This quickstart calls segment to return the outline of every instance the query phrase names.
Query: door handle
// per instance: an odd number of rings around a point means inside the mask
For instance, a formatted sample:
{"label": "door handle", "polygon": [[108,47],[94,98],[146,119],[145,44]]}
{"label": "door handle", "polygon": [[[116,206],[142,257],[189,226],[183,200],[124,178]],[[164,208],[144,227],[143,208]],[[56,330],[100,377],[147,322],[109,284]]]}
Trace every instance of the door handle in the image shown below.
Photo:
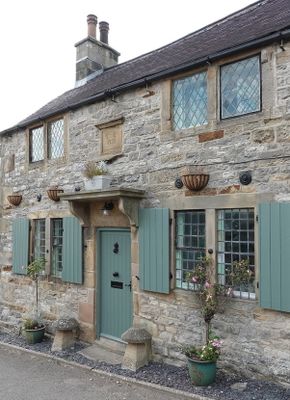
{"label": "door handle", "polygon": [[129,287],[131,293],[132,287],[132,285],[131,280],[129,284],[125,284],[124,286]]}

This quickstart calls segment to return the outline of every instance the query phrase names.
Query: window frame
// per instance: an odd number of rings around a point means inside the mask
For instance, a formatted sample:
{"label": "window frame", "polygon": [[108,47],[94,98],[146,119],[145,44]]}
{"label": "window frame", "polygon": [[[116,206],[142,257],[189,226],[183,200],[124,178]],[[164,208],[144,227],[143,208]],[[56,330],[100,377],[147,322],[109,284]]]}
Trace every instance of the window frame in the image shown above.
{"label": "window frame", "polygon": [[178,287],[176,284],[176,273],[177,269],[176,266],[177,234],[176,236],[177,228],[177,212],[196,211],[205,211],[205,246],[206,254],[212,254],[213,259],[216,267],[215,274],[215,281],[218,282],[218,230],[217,219],[219,210],[249,209],[252,209],[254,213],[254,259],[255,263],[254,266],[255,276],[253,284],[255,292],[245,292],[247,295],[243,295],[244,292],[236,291],[234,293],[234,298],[238,300],[240,299],[245,300],[253,301],[257,300],[259,292],[257,283],[259,282],[259,274],[258,267],[259,263],[258,250],[258,238],[256,222],[256,217],[257,213],[256,206],[252,204],[234,204],[230,206],[224,205],[220,205],[217,207],[207,207],[201,208],[197,206],[198,208],[174,209],[174,225],[173,234],[174,240],[173,253],[174,277],[174,290],[185,290],[189,292],[195,289],[191,288]]}
{"label": "window frame", "polygon": [[[224,121],[229,120],[234,118],[238,118],[254,114],[260,112],[262,112],[263,106],[262,97],[262,70],[261,53],[255,53],[243,58],[238,59],[225,63],[219,65],[219,91],[218,89],[219,97],[219,117],[220,121]],[[259,76],[260,80],[259,85],[259,109],[257,110],[246,113],[225,117],[223,117],[222,113],[223,115],[222,109],[223,111],[222,102],[222,68],[226,66],[247,60],[256,57],[258,58],[259,66]]]}
{"label": "window frame", "polygon": [[[56,162],[62,160],[66,157],[66,148],[67,134],[66,119],[64,115],[54,117],[45,121],[41,124],[34,125],[28,128],[28,160],[29,166],[37,165],[42,164],[48,162]],[[51,152],[49,148],[50,144],[49,136],[49,131],[48,126],[59,120],[63,120],[63,154],[59,157],[51,157]],[[42,127],[43,129],[43,159],[32,161],[32,140],[31,142],[32,135],[32,131]]]}
{"label": "window frame", "polygon": [[37,258],[38,258],[35,253],[36,243],[36,239],[40,239],[38,238],[36,238],[36,229],[37,231],[36,224],[39,223],[44,223],[44,248],[43,255],[39,256],[42,258],[42,257],[45,258],[46,252],[46,233],[47,219],[45,218],[37,218],[30,220],[31,229],[30,246],[30,257],[31,261],[33,261]]}
{"label": "window frame", "polygon": [[[216,218],[216,276],[217,282],[226,279],[226,261],[224,261],[224,274],[219,273],[219,255],[228,253],[232,256],[235,254],[239,254],[239,260],[243,259],[241,251],[235,251],[227,252],[225,248],[222,253],[219,249],[219,243],[228,243],[241,245],[243,243],[240,239],[236,241],[230,240],[219,240],[219,232],[221,231],[218,226],[220,221],[222,221],[219,217],[219,212],[224,212],[231,211],[232,215],[234,211],[238,211],[239,215],[238,222],[247,221],[248,223],[253,222],[253,228],[248,227],[247,233],[253,233],[253,241],[251,241],[249,237],[246,242],[249,247],[252,242],[254,246],[253,252],[249,251],[246,253],[253,253],[248,256],[254,258],[253,268],[254,274],[254,279],[252,285],[248,282],[247,288],[253,287],[254,291],[247,290],[247,291],[238,290],[234,290],[233,294],[235,298],[246,299],[251,300],[255,300],[256,296],[256,290],[255,290],[257,263],[256,256],[255,252],[257,244],[257,240],[255,232],[255,207],[235,207],[233,208],[218,208],[215,210]],[[248,214],[246,219],[241,219],[241,211],[247,212]],[[253,219],[250,218],[250,214],[251,210],[253,213]],[[232,216],[229,220],[233,223],[234,219]],[[223,218],[223,222],[224,224],[227,218]],[[242,232],[240,225],[238,232]],[[229,230],[232,234],[233,229]],[[226,230],[224,226],[224,233]]]}
{"label": "window frame", "polygon": [[[185,283],[183,280],[183,273],[188,269],[183,267],[177,268],[177,252],[192,252],[192,259],[188,259],[186,260],[189,264],[191,262],[195,265],[199,260],[195,257],[195,253],[199,254],[203,252],[205,257],[206,253],[206,213],[204,209],[199,209],[189,210],[176,210],[174,214],[175,220],[175,228],[174,239],[175,247],[174,245],[175,259],[175,288],[186,290],[194,290],[194,285],[190,283]],[[204,240],[204,247],[198,246],[187,246],[183,242],[183,246],[179,245],[178,240],[178,232],[178,214],[187,214],[191,214],[191,215],[196,214],[198,220],[196,233],[192,238],[195,236],[197,245],[198,243],[199,245],[201,240]],[[187,223],[184,220],[183,227],[184,229],[186,225],[190,227],[192,231],[193,223]],[[203,214],[204,222],[201,223],[200,218],[201,214]],[[202,236],[200,229],[203,225],[204,232]],[[185,240],[187,235],[185,231],[182,236]],[[177,271],[180,271],[180,278],[177,279]],[[180,281],[180,286],[177,286],[177,280]],[[181,257],[181,262],[185,260]],[[183,286],[187,286],[186,288]]]}
{"label": "window frame", "polygon": [[[29,163],[32,164],[40,163],[44,161],[46,156],[46,150],[45,129],[44,125],[43,124],[41,125],[34,126],[29,129],[28,136],[29,157]],[[43,149],[43,158],[38,160],[33,161],[32,159],[33,157],[32,135],[32,132],[35,130],[41,128],[42,128],[43,144],[42,143]]]}
{"label": "window frame", "polygon": [[[184,131],[182,130],[193,129],[199,129],[204,127],[208,125],[209,110],[208,109],[209,104],[208,85],[209,87],[208,80],[208,69],[200,69],[202,70],[195,71],[185,75],[175,77],[175,78],[171,79],[170,98],[170,111],[171,129],[173,132]],[[205,74],[206,90],[206,119],[205,123],[196,125],[191,125],[187,127],[175,128],[174,125],[174,106],[173,102],[174,92],[174,82],[181,81],[192,77],[196,75],[203,75],[201,74]]]}
{"label": "window frame", "polygon": [[[63,222],[63,218],[59,217],[57,218],[50,218],[50,238],[49,236],[50,244],[50,275],[53,279],[54,278],[62,279],[63,263],[63,251],[64,233]],[[55,266],[53,265],[54,261],[53,259],[54,253],[53,246],[54,248],[53,240],[54,236],[53,235],[54,223],[57,221],[61,221],[61,229],[60,227],[61,233],[62,234],[57,237],[60,238],[61,242],[56,246],[59,250],[60,248],[61,262],[61,269],[57,269],[57,263]]]}

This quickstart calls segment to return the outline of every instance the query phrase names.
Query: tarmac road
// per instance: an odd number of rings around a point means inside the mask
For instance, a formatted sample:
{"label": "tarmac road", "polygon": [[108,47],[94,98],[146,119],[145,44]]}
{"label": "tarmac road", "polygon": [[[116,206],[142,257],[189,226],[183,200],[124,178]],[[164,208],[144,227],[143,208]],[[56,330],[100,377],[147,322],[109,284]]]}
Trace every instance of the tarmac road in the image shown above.
{"label": "tarmac road", "polygon": [[55,360],[28,353],[15,349],[10,349],[0,346],[0,400],[54,400],[58,399],[65,400],[145,400],[153,399],[158,400],[175,400],[184,398],[174,394],[162,392],[154,388],[146,387],[137,384],[125,382],[111,377],[100,375],[94,372],[59,362]]}

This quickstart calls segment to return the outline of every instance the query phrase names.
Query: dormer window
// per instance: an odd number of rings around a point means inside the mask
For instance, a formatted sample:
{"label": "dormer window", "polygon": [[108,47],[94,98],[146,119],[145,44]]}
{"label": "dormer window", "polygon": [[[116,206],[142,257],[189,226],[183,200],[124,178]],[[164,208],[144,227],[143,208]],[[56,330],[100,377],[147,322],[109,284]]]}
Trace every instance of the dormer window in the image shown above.
{"label": "dormer window", "polygon": [[43,125],[30,129],[29,134],[29,159],[30,163],[46,160],[44,159],[55,159],[60,158],[64,156],[64,118],[58,118],[60,119],[53,120],[43,124]]}

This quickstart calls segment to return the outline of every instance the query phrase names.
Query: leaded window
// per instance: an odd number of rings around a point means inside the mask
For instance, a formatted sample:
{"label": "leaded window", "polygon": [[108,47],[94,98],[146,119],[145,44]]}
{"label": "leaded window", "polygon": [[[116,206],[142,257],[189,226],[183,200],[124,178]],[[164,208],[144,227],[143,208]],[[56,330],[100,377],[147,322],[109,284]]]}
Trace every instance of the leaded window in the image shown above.
{"label": "leaded window", "polygon": [[201,210],[196,211],[179,211],[176,215],[176,248],[175,252],[176,258],[176,287],[186,289],[194,289],[194,285],[187,282],[187,273],[193,270],[198,262],[205,256],[205,211]]}
{"label": "leaded window", "polygon": [[228,209],[218,210],[217,213],[218,249],[217,254],[218,282],[224,285],[228,285],[231,284],[231,280],[230,275],[236,261],[246,260],[248,264],[249,274],[248,282],[240,287],[235,287],[235,294],[244,298],[254,298],[255,289],[254,286],[255,261],[254,230],[254,210],[246,208],[247,209]]}
{"label": "leaded window", "polygon": [[34,128],[30,130],[29,140],[30,144],[30,161],[32,162],[36,162],[44,159],[44,133],[43,126],[39,126],[41,127]]}
{"label": "leaded window", "polygon": [[54,159],[57,158],[62,157],[64,154],[64,123],[63,119],[59,119],[48,123],[47,127],[48,143],[48,158]]}
{"label": "leaded window", "polygon": [[229,64],[221,67],[221,118],[224,119],[236,116],[238,116],[254,112],[260,111],[261,107],[261,94],[260,57],[258,56],[253,57]]}
{"label": "leaded window", "polygon": [[192,127],[203,125],[207,123],[207,75],[206,71],[201,73],[198,73],[191,76],[173,81],[172,90],[172,102],[173,129],[176,130]]}
{"label": "leaded window", "polygon": [[63,266],[62,267],[63,245],[63,220],[61,219],[52,219],[51,222],[52,223],[51,228],[52,231],[51,236],[51,274],[56,277],[61,277],[62,270]]}
{"label": "leaded window", "polygon": [[45,219],[37,219],[33,221],[34,226],[33,245],[33,258],[34,260],[40,258],[45,258]]}

